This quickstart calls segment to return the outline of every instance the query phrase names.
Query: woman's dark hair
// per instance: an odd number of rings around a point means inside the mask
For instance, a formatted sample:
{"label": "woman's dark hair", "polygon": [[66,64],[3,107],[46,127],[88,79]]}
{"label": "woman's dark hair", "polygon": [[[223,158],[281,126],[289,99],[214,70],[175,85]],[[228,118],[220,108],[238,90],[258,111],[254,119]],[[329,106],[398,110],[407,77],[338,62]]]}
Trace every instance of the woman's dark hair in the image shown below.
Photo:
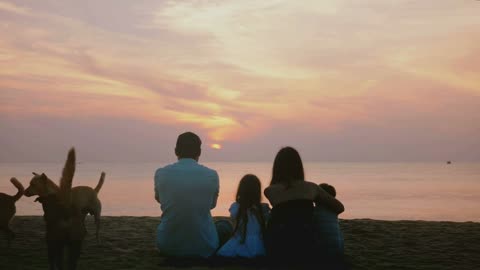
{"label": "woman's dark hair", "polygon": [[245,242],[247,226],[248,222],[248,209],[253,213],[260,225],[263,233],[265,229],[265,220],[263,214],[261,203],[261,183],[258,177],[252,174],[246,174],[240,181],[237,192],[236,197],[236,201],[239,205],[239,210],[236,216],[235,221],[235,226],[234,233],[240,231],[242,236],[241,243]]}
{"label": "woman's dark hair", "polygon": [[293,182],[300,181],[305,181],[304,170],[301,158],[298,152],[292,147],[283,147],[277,154],[274,161],[272,172],[272,177],[270,185],[284,183],[288,188]]}

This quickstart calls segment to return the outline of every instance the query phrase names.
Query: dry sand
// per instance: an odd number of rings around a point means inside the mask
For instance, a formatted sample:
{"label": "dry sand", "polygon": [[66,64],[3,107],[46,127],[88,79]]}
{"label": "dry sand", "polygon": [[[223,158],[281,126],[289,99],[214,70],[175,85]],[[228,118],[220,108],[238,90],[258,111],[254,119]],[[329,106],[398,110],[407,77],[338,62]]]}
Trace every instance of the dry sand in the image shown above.
{"label": "dry sand", "polygon": [[[480,269],[480,223],[464,222],[465,223],[447,222],[404,221],[382,221],[362,219],[358,220],[341,220],[341,226],[344,233],[346,253],[353,269],[430,269],[434,270],[449,269]],[[175,267],[165,266],[164,260],[156,251],[154,243],[156,227],[159,221],[159,217],[103,217],[101,233],[101,243],[97,246],[94,235],[94,222],[89,216],[87,222],[89,234],[85,242],[78,270],[115,269],[171,269]],[[12,224],[17,236],[10,249],[5,249],[6,243],[5,239],[0,239],[0,269],[20,269],[24,270],[33,269],[48,269],[48,265],[46,253],[46,245],[44,240],[45,230],[42,217],[19,216],[15,218]],[[224,266],[217,269],[251,269],[254,267]],[[207,265],[188,269],[207,269]]]}

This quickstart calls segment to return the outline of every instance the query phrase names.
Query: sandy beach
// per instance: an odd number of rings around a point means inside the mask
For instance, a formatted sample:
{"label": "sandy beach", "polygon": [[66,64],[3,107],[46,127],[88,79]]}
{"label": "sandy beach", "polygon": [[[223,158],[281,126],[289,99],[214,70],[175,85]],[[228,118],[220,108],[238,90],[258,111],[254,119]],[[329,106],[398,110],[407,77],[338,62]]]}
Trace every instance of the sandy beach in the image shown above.
{"label": "sandy beach", "polygon": [[[382,221],[365,219],[341,220],[341,226],[344,233],[346,253],[348,259],[354,269],[478,269],[480,265],[480,258],[477,254],[480,250],[480,223],[466,222],[389,221]],[[104,217],[102,221],[101,244],[96,244],[94,236],[94,224],[92,219],[88,216],[87,227],[89,234],[85,241],[82,255],[79,264],[78,270],[107,269],[173,269],[173,266],[165,264],[165,259],[159,256],[154,244],[155,230],[160,217]],[[5,249],[6,243],[2,238],[0,252],[0,269],[48,269],[44,238],[45,232],[44,223],[41,216],[19,216],[14,219],[12,224],[17,236],[10,249]],[[251,269],[255,267],[220,266],[219,269]],[[210,267],[203,265],[190,269],[204,269]]]}

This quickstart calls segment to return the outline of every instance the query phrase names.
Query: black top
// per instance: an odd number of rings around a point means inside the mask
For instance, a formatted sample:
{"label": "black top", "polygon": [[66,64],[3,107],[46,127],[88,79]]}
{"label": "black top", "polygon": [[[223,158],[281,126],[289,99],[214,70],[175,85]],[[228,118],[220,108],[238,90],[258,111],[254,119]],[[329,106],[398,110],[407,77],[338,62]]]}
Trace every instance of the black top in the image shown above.
{"label": "black top", "polygon": [[284,224],[288,224],[291,226],[302,225],[307,223],[311,223],[313,216],[314,205],[313,201],[305,199],[299,199],[297,200],[292,200],[284,202],[274,206],[271,212],[270,222],[276,225]]}
{"label": "black top", "polygon": [[280,264],[289,263],[293,263],[298,264],[307,263],[315,257],[314,233],[313,218],[314,202],[306,199],[299,199],[297,200],[292,200],[280,203],[272,208],[269,222],[267,226],[265,241],[268,256],[275,262]]}

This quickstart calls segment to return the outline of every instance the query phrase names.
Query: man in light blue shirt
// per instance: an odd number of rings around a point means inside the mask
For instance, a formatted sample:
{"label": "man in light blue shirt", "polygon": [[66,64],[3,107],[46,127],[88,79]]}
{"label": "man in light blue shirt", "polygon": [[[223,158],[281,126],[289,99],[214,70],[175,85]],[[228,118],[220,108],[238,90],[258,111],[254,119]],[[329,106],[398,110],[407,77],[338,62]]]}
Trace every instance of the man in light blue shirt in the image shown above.
{"label": "man in light blue shirt", "polygon": [[217,172],[197,163],[201,153],[201,140],[197,135],[191,132],[180,134],[177,140],[175,151],[179,161],[159,169],[155,172],[155,198],[160,204],[162,212],[161,221],[157,229],[157,246],[161,253],[168,256],[185,257],[208,257],[214,254],[219,245],[219,240],[214,222],[210,210],[216,207],[219,190],[219,178]]}

